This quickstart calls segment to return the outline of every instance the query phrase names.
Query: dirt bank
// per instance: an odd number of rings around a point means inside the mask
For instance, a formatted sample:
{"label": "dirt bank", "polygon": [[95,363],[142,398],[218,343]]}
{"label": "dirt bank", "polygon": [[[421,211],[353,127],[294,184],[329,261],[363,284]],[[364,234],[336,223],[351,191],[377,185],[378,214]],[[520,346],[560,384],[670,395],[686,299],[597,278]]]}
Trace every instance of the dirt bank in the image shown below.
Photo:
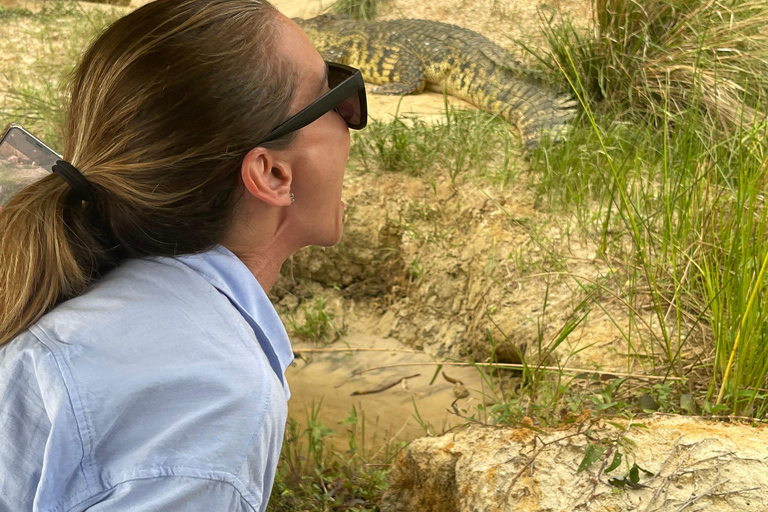
{"label": "dirt bank", "polygon": [[[768,444],[764,426],[719,423],[685,418],[659,416],[630,422],[620,421],[614,425],[586,420],[555,430],[536,432],[526,427],[502,429],[483,427],[457,429],[441,437],[419,439],[399,454],[390,477],[390,487],[381,504],[382,512],[414,511],[435,512],[549,511],[566,512],[585,510],[596,512],[641,510],[650,511],[716,510],[721,512],[768,509],[768,473],[766,467]],[[584,462],[588,449],[595,455],[590,465]]]}
{"label": "dirt bank", "polygon": [[[622,334],[630,321],[620,300],[606,295],[599,307],[587,308],[582,301],[590,290],[609,272],[605,260],[596,257],[597,247],[589,235],[575,231],[575,218],[543,209],[527,186],[529,164],[520,150],[510,155],[512,172],[502,183],[475,180],[467,176],[450,177],[438,172],[416,177],[395,172],[366,172],[352,159],[345,180],[345,234],[341,244],[330,249],[307,248],[286,264],[273,293],[283,317],[303,321],[305,305],[320,296],[340,329],[347,326],[349,333],[334,344],[364,345],[372,340],[394,340],[404,348],[420,350],[431,360],[488,361],[571,367],[620,372],[641,371],[645,360],[634,357]],[[465,2],[449,0],[435,4],[403,0],[383,2],[380,18],[414,17],[454,23],[480,32],[530,63],[517,40],[538,51],[547,45],[539,29],[540,15],[568,15],[586,26],[592,17],[585,1],[559,2],[555,5],[529,4],[518,1]],[[350,377],[350,367],[323,360],[332,356],[314,353],[311,366],[292,368],[290,377],[294,391],[292,410],[298,413],[323,395],[335,397],[323,402],[330,414],[320,413],[327,421],[339,421],[351,404],[334,391],[319,388],[312,365],[326,365],[324,382],[342,382]],[[444,119],[444,98],[441,94],[425,93],[401,98],[369,94],[370,114],[373,119],[391,119],[399,107],[400,116],[418,115],[438,122]],[[310,17],[321,11],[319,2],[277,1],[276,6],[289,16]],[[409,373],[431,374],[433,366],[412,370],[394,368],[371,375],[365,385],[380,386]],[[415,411],[410,401],[420,393],[400,389],[405,409],[392,409],[390,430],[410,421]],[[416,405],[430,424],[439,425],[446,421],[445,404],[438,400]],[[357,353],[347,359],[354,368],[377,365],[377,358],[369,354]],[[553,348],[564,325],[577,321],[578,327],[565,343]],[[361,402],[367,411],[390,398],[391,389]],[[636,313],[653,331],[651,312],[642,309]],[[450,100],[458,107],[467,107],[462,101]]]}

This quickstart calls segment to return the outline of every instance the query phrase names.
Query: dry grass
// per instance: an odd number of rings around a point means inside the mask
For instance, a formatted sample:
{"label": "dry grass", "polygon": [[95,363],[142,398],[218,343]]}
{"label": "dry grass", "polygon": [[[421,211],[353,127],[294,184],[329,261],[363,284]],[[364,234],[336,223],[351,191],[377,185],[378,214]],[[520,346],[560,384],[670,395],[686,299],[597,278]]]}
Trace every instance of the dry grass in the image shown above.
{"label": "dry grass", "polygon": [[748,126],[765,117],[764,100],[768,91],[768,34],[762,27],[768,26],[768,3],[763,1],[665,0],[634,1],[628,0],[593,0],[594,32],[590,34],[577,29],[569,22],[555,24],[545,19],[545,28],[552,46],[551,68],[559,74],[564,70],[576,83],[580,83],[587,98],[609,110],[616,111],[631,118],[670,119],[674,122],[692,106],[698,106],[703,123],[730,131],[742,126]]}

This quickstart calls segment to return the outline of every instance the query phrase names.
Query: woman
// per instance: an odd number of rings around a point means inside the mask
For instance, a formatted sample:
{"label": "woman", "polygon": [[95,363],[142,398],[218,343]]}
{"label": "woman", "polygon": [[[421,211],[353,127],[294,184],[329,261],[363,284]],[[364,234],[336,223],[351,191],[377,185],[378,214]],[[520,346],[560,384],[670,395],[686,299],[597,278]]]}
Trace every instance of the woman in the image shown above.
{"label": "woman", "polygon": [[285,330],[266,296],[286,258],[303,246],[336,244],[342,233],[342,180],[349,149],[349,128],[363,128],[366,118],[364,88],[358,71],[325,63],[301,30],[266,2],[251,0],[158,0],[114,23],[88,50],[73,77],[65,156],[54,174],[18,192],[0,214],[0,467],[0,511],[249,511],[266,509],[283,435],[289,392],[283,373],[293,356]]}

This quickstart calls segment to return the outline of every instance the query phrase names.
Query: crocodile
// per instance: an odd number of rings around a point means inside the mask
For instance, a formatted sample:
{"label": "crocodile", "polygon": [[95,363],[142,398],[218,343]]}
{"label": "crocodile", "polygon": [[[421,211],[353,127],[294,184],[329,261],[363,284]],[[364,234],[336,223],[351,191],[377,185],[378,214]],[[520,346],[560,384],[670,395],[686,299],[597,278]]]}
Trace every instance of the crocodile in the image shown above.
{"label": "crocodile", "polygon": [[535,147],[545,132],[557,140],[567,132],[567,123],[576,115],[576,101],[569,95],[559,94],[525,69],[510,53],[478,33],[458,26],[429,20],[411,19],[366,22],[328,14],[306,20],[294,18],[307,34],[325,60],[345,64],[359,68],[365,81],[376,86],[370,90],[375,94],[402,95],[421,92],[426,89],[445,93],[462,99],[513,124],[528,147]]}

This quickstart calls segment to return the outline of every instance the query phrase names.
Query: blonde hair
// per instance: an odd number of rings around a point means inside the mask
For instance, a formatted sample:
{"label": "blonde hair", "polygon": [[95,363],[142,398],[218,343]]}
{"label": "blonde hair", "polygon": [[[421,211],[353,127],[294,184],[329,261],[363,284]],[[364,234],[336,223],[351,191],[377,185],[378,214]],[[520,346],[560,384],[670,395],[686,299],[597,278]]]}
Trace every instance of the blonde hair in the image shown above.
{"label": "blonde hair", "polygon": [[[7,342],[60,302],[81,294],[86,286],[127,257],[180,254],[201,251],[220,241],[228,228],[238,194],[240,164],[246,153],[287,116],[294,88],[294,72],[275,49],[279,33],[276,9],[267,2],[256,0],[156,0],[112,24],[89,48],[72,78],[68,113],[65,159],[75,165],[93,186],[93,203],[72,200],[71,189],[60,177],[52,174],[18,192],[0,212],[0,343]],[[285,147],[293,139],[289,136],[269,144],[273,147]]]}

